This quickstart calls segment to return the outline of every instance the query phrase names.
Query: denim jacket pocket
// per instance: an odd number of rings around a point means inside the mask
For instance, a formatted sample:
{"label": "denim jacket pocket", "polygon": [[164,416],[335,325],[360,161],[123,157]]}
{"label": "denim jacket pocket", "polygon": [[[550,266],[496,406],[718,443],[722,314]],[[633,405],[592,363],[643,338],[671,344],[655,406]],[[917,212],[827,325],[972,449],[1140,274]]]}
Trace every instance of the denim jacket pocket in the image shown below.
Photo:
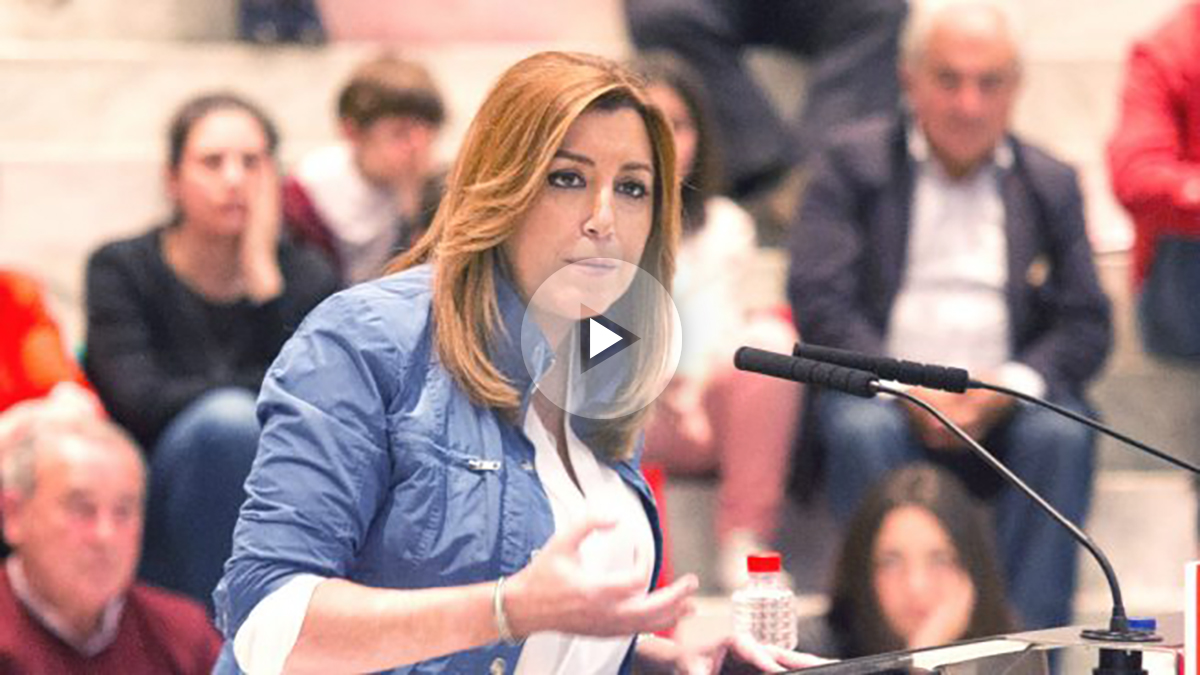
{"label": "denim jacket pocket", "polygon": [[450,450],[430,441],[410,445],[405,476],[394,484],[384,527],[385,549],[400,552],[401,562],[411,565],[417,578],[429,575],[430,580],[438,579],[437,586],[452,580],[465,581],[487,570],[494,555],[499,519],[499,501],[502,461]]}

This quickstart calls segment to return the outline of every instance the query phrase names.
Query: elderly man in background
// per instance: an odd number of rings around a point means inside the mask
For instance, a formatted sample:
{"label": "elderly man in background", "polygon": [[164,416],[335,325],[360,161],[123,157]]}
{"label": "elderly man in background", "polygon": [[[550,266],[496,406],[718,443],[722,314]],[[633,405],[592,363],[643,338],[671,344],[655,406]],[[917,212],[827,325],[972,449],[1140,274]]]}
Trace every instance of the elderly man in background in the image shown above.
{"label": "elderly man in background", "polygon": [[[1086,233],[1080,189],[1074,170],[1009,133],[1010,116],[1022,73],[1009,15],[995,2],[915,3],[902,42],[901,77],[911,112],[848,127],[819,158],[793,233],[789,293],[802,336],[816,344],[969,368],[975,376],[1083,410],[1085,384],[1102,366],[1111,344],[1110,306],[1099,286]],[[814,400],[815,431],[826,452],[826,485],[836,515],[848,518],[867,489],[893,468],[927,458],[958,472],[978,495],[992,499],[1009,592],[1027,627],[1067,624],[1075,582],[1075,543],[1019,491],[1004,485],[934,418],[913,405],[823,393]],[[1094,437],[1084,426],[980,389],[959,395],[915,388],[910,391],[945,412],[1077,524],[1087,516],[1094,465]]]}
{"label": "elderly man in background", "polygon": [[3,470],[3,534],[14,550],[0,570],[0,673],[210,673],[221,643],[200,605],[179,596],[134,583],[134,575],[140,553],[145,493],[145,465],[132,440],[121,429],[94,415],[65,415],[50,404],[29,403],[7,415],[0,438],[0,464]]}

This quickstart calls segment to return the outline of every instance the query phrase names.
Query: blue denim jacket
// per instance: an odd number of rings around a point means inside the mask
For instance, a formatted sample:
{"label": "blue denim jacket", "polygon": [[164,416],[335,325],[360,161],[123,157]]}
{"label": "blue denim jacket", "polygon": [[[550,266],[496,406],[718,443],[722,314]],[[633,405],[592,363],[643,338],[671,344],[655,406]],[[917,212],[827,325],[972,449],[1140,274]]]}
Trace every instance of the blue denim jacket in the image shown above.
{"label": "blue denim jacket", "polygon": [[[316,308],[287,343],[267,374],[257,407],[264,428],[234,536],[232,557],[214,594],[218,625],[230,641],[256,604],[301,572],[347,579],[372,587],[421,588],[477,583],[512,574],[523,568],[554,531],[552,510],[534,468],[535,450],[523,431],[494,410],[475,406],[440,363],[432,336],[432,269],[422,266],[343,291]],[[522,411],[527,407],[534,380],[524,366],[520,339],[524,306],[509,282],[497,275],[499,306],[505,334],[490,350],[497,365],[522,393]],[[521,647],[495,644],[400,668],[395,673],[460,673],[509,672],[517,663]],[[634,460],[610,466],[643,497],[658,553],[653,577],[657,578],[662,545],[657,509]],[[525,336],[540,378],[552,361],[552,352],[541,335]],[[621,672],[630,670],[628,655]]]}

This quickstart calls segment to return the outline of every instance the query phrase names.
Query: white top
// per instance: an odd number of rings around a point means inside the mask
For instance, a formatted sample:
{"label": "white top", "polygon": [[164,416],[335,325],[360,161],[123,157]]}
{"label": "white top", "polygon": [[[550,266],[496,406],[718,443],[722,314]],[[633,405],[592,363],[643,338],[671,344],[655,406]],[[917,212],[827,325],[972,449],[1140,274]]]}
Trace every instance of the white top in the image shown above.
{"label": "white top", "polygon": [[[619,523],[612,529],[594,532],[580,545],[580,560],[586,571],[595,578],[628,573],[631,568],[639,570],[649,587],[655,557],[653,537],[640,497],[615,471],[597,460],[593,452],[576,437],[567,423],[567,449],[576,476],[580,484],[578,488],[568,474],[552,438],[531,405],[523,426],[535,449],[535,469],[551,503],[556,530],[563,530],[580,524],[592,514],[603,514]],[[572,675],[588,673],[616,673],[634,637],[598,638],[550,632],[532,634],[526,641],[515,671],[519,675]]]}
{"label": "white top", "polygon": [[[592,533],[580,546],[580,558],[586,570],[600,577],[606,574],[627,573],[631,567],[642,571],[648,588],[655,559],[653,536],[640,496],[614,470],[598,461],[589,448],[567,427],[567,446],[574,470],[583,492],[571,480],[559,456],[554,442],[531,405],[523,427],[535,450],[535,468],[551,504],[556,530],[568,528],[583,521],[590,513],[603,514],[619,522],[613,529]],[[279,674],[298,638],[313,590],[324,578],[314,575],[299,574],[258,603],[235,635],[234,650],[239,667],[248,673]],[[515,672],[521,675],[617,673],[633,637],[595,638],[551,632],[531,634],[525,643]]]}
{"label": "white top", "polygon": [[345,281],[351,285],[378,276],[394,252],[399,239],[399,224],[402,217],[393,193],[370,182],[362,175],[354,163],[351,148],[344,143],[318,149],[305,157],[295,169],[294,176],[304,187],[314,207],[331,230]]}
{"label": "white top", "polygon": [[989,373],[1007,385],[1033,395],[1043,395],[1046,383],[1034,369],[1012,360],[1010,326],[1006,289],[1008,279],[1005,210],[998,181],[1012,163],[1011,147],[1003,143],[993,154],[993,160],[963,178],[951,178],[929,151],[925,137],[914,127],[910,136],[910,152],[917,161],[905,279],[893,306],[887,338],[887,353],[893,357],[941,363]]}

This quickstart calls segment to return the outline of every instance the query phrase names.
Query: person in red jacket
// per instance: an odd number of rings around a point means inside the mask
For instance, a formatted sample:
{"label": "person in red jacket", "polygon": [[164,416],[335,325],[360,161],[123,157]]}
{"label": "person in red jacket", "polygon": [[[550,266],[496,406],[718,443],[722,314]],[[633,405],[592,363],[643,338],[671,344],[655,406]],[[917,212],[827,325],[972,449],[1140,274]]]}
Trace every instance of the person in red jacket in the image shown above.
{"label": "person in red jacket", "polygon": [[46,306],[42,289],[38,282],[29,276],[10,270],[0,270],[0,413],[22,401],[47,396],[61,383],[72,382],[88,391],[88,384],[78,364],[66,349],[59,329]]}
{"label": "person in red jacket", "polygon": [[146,470],[140,451],[126,433],[103,417],[83,415],[66,418],[28,403],[19,413],[22,419],[0,439],[3,474],[4,535],[14,550],[0,569],[0,673],[209,673],[219,653],[220,639],[198,602],[133,582],[141,546]]}
{"label": "person in red jacket", "polygon": [[1135,224],[1134,275],[1143,340],[1148,351],[1161,355],[1200,358],[1200,296],[1194,292],[1200,280],[1200,2],[1187,2],[1132,48],[1128,62],[1119,120],[1108,146],[1109,171],[1116,197],[1130,213]]}

